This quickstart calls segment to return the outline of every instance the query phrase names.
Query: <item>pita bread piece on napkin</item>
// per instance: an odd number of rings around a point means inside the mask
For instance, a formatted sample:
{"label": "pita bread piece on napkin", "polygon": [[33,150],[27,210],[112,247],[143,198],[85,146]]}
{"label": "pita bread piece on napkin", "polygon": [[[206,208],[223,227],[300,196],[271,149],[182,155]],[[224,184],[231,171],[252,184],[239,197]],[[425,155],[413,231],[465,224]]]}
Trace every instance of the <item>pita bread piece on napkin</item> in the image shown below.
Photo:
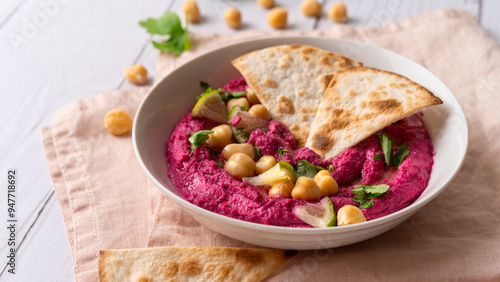
{"label": "pita bread piece on napkin", "polygon": [[272,117],[286,125],[297,140],[299,147],[303,147],[306,141],[320,101],[333,74],[338,70],[354,66],[361,66],[361,63],[339,55],[317,48],[309,46],[296,44],[292,45],[284,45],[271,47],[255,51],[244,55],[232,61],[233,65],[237,68],[244,77],[249,86],[252,87],[260,101],[269,111]]}
{"label": "pita bread piece on napkin", "polygon": [[218,247],[157,247],[149,248],[114,250],[100,250],[98,266],[99,276],[99,281],[208,281],[261,281],[282,265],[286,263],[296,255],[298,251],[290,251],[271,249],[261,249]]}
{"label": "pita bread piece on napkin", "polygon": [[411,115],[423,108],[434,105],[443,104],[441,100],[422,86],[398,74],[376,69],[363,67],[355,67],[337,72],[333,77],[322,99],[309,136],[306,145],[325,159],[334,157],[380,130],[401,119]]}

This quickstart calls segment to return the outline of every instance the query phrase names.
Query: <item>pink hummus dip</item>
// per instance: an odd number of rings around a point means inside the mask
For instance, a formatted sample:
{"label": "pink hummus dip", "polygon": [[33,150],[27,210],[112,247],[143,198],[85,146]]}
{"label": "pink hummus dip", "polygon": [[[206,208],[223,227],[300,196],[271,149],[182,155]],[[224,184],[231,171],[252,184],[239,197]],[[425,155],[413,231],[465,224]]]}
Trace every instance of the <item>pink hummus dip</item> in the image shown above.
{"label": "pink hummus dip", "polygon": [[[278,121],[270,121],[268,133],[257,130],[252,133],[248,143],[259,147],[261,155],[272,155],[278,160],[286,160],[293,165],[299,160],[305,159],[312,164],[326,168],[332,164],[335,169],[332,173],[340,188],[338,193],[330,198],[336,211],[346,204],[360,206],[353,199],[354,195],[349,191],[358,184],[378,185],[387,184],[391,188],[383,195],[374,199],[374,205],[367,209],[361,209],[367,220],[375,219],[399,210],[409,205],[417,199],[425,189],[429,180],[433,164],[434,148],[419,114],[414,114],[384,129],[392,140],[395,149],[405,142],[411,152],[397,169],[386,166],[383,159],[373,160],[374,154],[383,154],[379,139],[374,135],[370,137],[332,159],[322,160],[318,154],[305,147],[297,149],[295,139],[286,127]],[[189,133],[201,130],[209,130],[219,124],[209,120],[192,117],[191,111],[176,125],[166,145],[166,156],[168,168],[168,175],[179,192],[186,200],[209,211],[241,220],[270,225],[293,227],[310,227],[292,213],[296,205],[305,205],[307,201],[290,198],[272,197],[268,195],[269,187],[253,187],[230,176],[217,162],[225,162],[221,157],[203,146],[196,148],[190,156]],[[230,91],[243,91],[247,83],[242,79],[230,81],[223,89]],[[279,156],[278,148],[287,149],[284,157]]]}

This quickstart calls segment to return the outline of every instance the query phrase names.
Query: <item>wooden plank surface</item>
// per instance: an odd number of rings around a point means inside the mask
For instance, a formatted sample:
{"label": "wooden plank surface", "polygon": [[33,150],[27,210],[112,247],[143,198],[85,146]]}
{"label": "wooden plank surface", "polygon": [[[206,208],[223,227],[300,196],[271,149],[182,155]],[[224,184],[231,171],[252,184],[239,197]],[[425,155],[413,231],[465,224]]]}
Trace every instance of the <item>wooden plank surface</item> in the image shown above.
{"label": "wooden plank surface", "polygon": [[[45,160],[39,132],[41,126],[51,124],[53,112],[74,100],[92,96],[102,92],[135,87],[123,79],[121,73],[124,67],[139,62],[145,65],[153,79],[157,52],[150,44],[151,37],[136,23],[149,17],[157,17],[170,10],[180,13],[183,0],[156,0],[148,1],[117,0],[101,1],[70,1],[62,0],[28,1],[0,1],[0,64],[2,71],[0,78],[0,107],[2,138],[0,142],[1,157],[0,170],[3,174],[10,168],[18,169],[19,176],[17,196],[19,226],[17,237],[18,243],[22,242],[17,254],[18,262],[18,274],[12,275],[3,271],[0,275],[0,281],[73,281],[73,266],[71,253],[62,217],[53,188]],[[381,25],[410,16],[446,7],[465,10],[473,14],[495,40],[500,43],[499,2],[494,0],[472,0],[466,1],[438,0],[413,1],[405,0],[374,1],[346,0],[351,25]],[[243,14],[243,29],[273,30],[264,21],[268,11],[258,6],[254,0],[198,1],[203,18],[202,22],[190,26],[191,33],[214,32],[232,34],[239,32],[226,26],[222,17],[223,9],[235,5]],[[324,12],[318,19],[304,17],[299,10],[300,0],[286,1],[275,1],[289,10],[289,29],[308,30],[328,27],[335,24],[326,17],[326,11],[335,0],[324,0]],[[0,262],[5,266],[8,249],[6,232],[2,232],[0,238]],[[0,196],[3,203],[7,196],[6,189],[1,189]]]}

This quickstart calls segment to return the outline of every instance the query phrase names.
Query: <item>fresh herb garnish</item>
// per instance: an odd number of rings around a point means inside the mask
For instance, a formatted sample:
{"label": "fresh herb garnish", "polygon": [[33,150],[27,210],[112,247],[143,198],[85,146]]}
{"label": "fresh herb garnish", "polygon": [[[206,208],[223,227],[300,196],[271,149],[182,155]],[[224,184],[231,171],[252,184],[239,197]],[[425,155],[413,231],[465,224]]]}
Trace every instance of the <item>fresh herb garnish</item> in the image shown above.
{"label": "fresh herb garnish", "polygon": [[285,149],[284,149],[280,147],[278,149],[279,157],[281,158],[285,157],[287,151],[289,150]]}
{"label": "fresh herb garnish", "polygon": [[[366,209],[372,207],[374,203],[373,199],[382,195],[388,191],[389,186],[385,184],[375,185],[369,185],[361,184],[356,186],[350,191],[356,196],[352,199],[360,204],[360,208]],[[368,202],[367,198],[370,199]]]}
{"label": "fresh herb garnish", "polygon": [[[402,144],[398,149],[398,150],[394,156],[392,152],[392,148],[393,142],[389,139],[388,134],[384,132],[382,136],[380,133],[376,134],[378,138],[379,137],[384,156],[385,162],[388,166],[392,166],[393,167],[398,168],[399,166],[410,153],[408,148],[406,144]],[[376,160],[381,159],[380,154],[375,154],[372,160]],[[376,156],[379,155],[380,157]]]}
{"label": "fresh herb garnish", "polygon": [[373,160],[379,160],[383,158],[381,154],[377,153],[375,154],[374,155],[372,159]]}
{"label": "fresh herb garnish", "polygon": [[391,162],[391,166],[395,167],[397,168],[409,154],[410,152],[406,144],[402,144],[398,149],[397,153],[392,157]]}
{"label": "fresh herb garnish", "polygon": [[201,88],[206,92],[200,94],[197,98],[198,101],[200,99],[199,98],[207,93],[215,92],[219,94],[224,102],[234,98],[239,98],[246,94],[248,92],[244,91],[230,92],[226,90],[224,90],[220,88],[215,90],[210,87],[207,82],[201,81],[200,80],[200,84]]}
{"label": "fresh herb garnish", "polygon": [[257,146],[254,146],[256,153],[259,158],[262,157],[260,150],[261,149]]}
{"label": "fresh herb garnish", "polygon": [[[295,174],[293,166],[288,162],[283,160],[282,160],[278,162],[280,169],[284,169],[288,171],[293,175],[294,179],[297,179],[298,176]],[[288,181],[288,178],[284,179],[287,181]]]}
{"label": "fresh herb garnish", "polygon": [[192,154],[193,150],[199,147],[205,143],[209,138],[209,134],[213,134],[214,132],[215,131],[207,130],[201,130],[197,132],[188,133],[191,135],[188,139],[189,141],[192,145],[190,149],[190,154]]}
{"label": "fresh herb garnish", "polygon": [[142,27],[146,28],[148,32],[152,34],[165,35],[169,35],[169,39],[163,42],[159,42],[153,41],[154,47],[162,51],[170,52],[176,55],[180,54],[187,50],[191,50],[191,45],[189,37],[189,33],[187,27],[187,20],[186,23],[186,28],[183,29],[181,23],[180,19],[175,12],[170,12],[157,19],[149,18],[145,21],[138,22]]}
{"label": "fresh herb garnish", "polygon": [[224,166],[224,164],[220,161],[216,161],[216,163],[220,168]]}
{"label": "fresh herb garnish", "polygon": [[225,90],[219,89],[218,88],[219,93],[224,101],[227,101],[234,98],[239,98],[246,94],[248,92],[244,91],[230,92]]}
{"label": "fresh herb garnish", "polygon": [[200,87],[205,91],[207,91],[210,87],[208,83],[204,81],[200,81]]}
{"label": "fresh herb garnish", "polygon": [[333,172],[335,169],[333,165],[334,164],[330,164],[327,169],[328,171]]}
{"label": "fresh herb garnish", "polygon": [[306,176],[304,177],[314,178],[314,177],[320,170],[324,170],[324,168],[319,166],[315,166],[310,163],[306,160],[298,160],[296,164],[294,170],[295,173],[297,177]]}
{"label": "fresh herb garnish", "polygon": [[390,140],[386,132],[382,136],[381,140],[381,144],[383,152],[385,159],[386,164],[389,165],[391,164],[390,159],[391,161],[392,151],[392,140]]}

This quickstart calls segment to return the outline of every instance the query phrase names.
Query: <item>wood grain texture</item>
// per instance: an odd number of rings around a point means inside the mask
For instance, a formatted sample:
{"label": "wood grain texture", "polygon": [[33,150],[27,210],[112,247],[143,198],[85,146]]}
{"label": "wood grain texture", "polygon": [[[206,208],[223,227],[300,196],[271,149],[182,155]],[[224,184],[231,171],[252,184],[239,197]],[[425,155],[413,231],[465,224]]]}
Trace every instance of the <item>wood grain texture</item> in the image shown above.
{"label": "wood grain texture", "polygon": [[[47,167],[40,138],[39,127],[52,124],[52,116],[56,110],[73,101],[108,91],[136,87],[122,79],[122,71],[124,67],[140,62],[148,68],[150,80],[154,79],[157,51],[151,46],[151,37],[136,23],[149,17],[157,17],[170,10],[181,14],[182,0],[165,0],[135,1],[129,0],[89,1],[47,0],[39,1],[10,0],[0,2],[0,64],[2,68],[0,79],[0,126],[1,130],[0,149],[1,154],[0,173],[6,173],[8,168],[18,169],[17,214],[19,225],[17,240],[23,243],[18,251],[18,272],[15,276],[5,272],[0,275],[0,281],[73,281],[73,262],[64,224]],[[496,41],[500,43],[500,2],[493,0],[438,0],[413,1],[407,0],[370,1],[354,0],[345,0],[350,20],[349,25],[380,25],[440,8],[449,7],[468,11],[475,16]],[[274,30],[264,21],[268,11],[258,6],[255,0],[198,0],[203,20],[199,23],[190,25],[190,32],[195,33],[212,32],[230,34],[239,32],[227,27],[221,15],[228,6],[236,6],[243,14],[243,30],[249,29]],[[277,0],[276,4],[289,8],[289,29],[306,30],[329,27],[335,24],[326,15],[326,10],[337,0],[324,0],[324,12],[318,19],[304,17],[299,10],[300,0]],[[7,253],[6,232],[0,232],[0,263],[5,266]],[[0,197],[3,203],[7,196],[6,190],[0,188]]]}

